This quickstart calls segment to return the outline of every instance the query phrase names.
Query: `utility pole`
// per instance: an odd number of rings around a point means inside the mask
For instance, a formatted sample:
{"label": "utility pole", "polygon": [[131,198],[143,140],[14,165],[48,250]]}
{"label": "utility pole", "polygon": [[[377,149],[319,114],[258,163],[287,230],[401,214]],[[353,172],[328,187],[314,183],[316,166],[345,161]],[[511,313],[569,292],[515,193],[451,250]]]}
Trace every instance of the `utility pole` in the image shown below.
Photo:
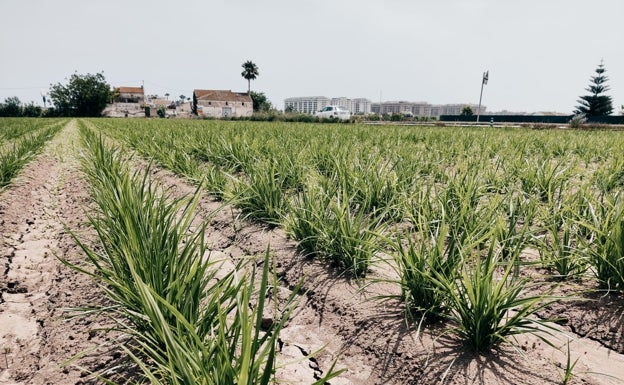
{"label": "utility pole", "polygon": [[479,123],[480,111],[482,99],[483,89],[485,84],[486,85],[487,84],[489,77],[489,70],[483,73],[483,75],[481,89],[480,95],[478,108],[477,111],[477,117],[476,122]]}

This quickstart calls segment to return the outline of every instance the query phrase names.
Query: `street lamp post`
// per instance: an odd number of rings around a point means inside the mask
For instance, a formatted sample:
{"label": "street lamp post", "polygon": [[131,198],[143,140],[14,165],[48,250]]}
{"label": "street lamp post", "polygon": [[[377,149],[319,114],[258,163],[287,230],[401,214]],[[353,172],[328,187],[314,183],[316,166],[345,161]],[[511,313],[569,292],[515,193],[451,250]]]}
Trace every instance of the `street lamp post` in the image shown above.
{"label": "street lamp post", "polygon": [[476,122],[479,123],[480,111],[482,99],[483,89],[484,85],[486,85],[488,81],[489,77],[489,70],[483,73],[483,75],[481,89],[479,101],[479,105],[478,105]]}

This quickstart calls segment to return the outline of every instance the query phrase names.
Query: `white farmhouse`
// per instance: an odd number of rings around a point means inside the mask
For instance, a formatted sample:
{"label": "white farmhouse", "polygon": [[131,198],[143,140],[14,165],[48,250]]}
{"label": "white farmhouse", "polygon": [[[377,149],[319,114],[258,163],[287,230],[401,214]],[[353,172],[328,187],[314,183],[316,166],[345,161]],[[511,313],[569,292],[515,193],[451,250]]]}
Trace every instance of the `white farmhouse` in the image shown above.
{"label": "white farmhouse", "polygon": [[103,113],[104,116],[117,117],[145,117],[145,96],[143,87],[127,87],[123,86],[114,88],[112,103],[106,107]]}
{"label": "white farmhouse", "polygon": [[193,91],[193,106],[196,112],[199,117],[212,117],[216,118],[231,117],[247,117],[253,115],[253,102],[249,94],[233,92],[230,90],[203,90],[197,89]]}

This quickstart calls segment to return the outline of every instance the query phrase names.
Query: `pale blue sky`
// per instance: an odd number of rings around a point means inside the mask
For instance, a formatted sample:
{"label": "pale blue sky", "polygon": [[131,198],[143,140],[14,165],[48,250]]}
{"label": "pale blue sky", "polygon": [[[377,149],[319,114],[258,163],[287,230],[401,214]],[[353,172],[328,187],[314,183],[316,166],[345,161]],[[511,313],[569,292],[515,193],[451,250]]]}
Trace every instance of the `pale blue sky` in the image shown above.
{"label": "pale blue sky", "polygon": [[439,0],[435,1],[407,0],[375,1],[369,0],[203,0],[168,1],[154,0],[0,0],[0,101],[14,95],[25,101],[41,102],[40,91],[51,83],[64,82],[73,72],[92,73],[103,71],[110,85],[138,86],[144,81],[146,93],[190,96],[195,88],[246,91],[247,83],[240,75],[243,61],[252,60],[259,66],[260,77],[252,83],[252,90],[265,92],[273,104],[282,109],[284,99],[291,96],[364,97],[373,101],[386,100],[426,101],[430,103],[478,103],[482,72],[490,70],[490,80],[484,91],[483,103],[490,110],[572,112],[598,64],[604,59],[615,110],[624,102],[624,0]]}

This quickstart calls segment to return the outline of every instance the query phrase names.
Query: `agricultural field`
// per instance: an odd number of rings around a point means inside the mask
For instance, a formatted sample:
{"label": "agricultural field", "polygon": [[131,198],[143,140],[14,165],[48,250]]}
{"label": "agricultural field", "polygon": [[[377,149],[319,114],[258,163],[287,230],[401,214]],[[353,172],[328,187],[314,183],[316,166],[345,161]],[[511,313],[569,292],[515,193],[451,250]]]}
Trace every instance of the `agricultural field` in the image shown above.
{"label": "agricultural field", "polygon": [[0,119],[0,224],[3,273],[0,284],[0,384],[81,384],[102,383],[203,384],[618,384],[624,382],[624,198],[624,132],[501,128],[371,126],[363,125],[144,119],[92,119],[70,120]]}

